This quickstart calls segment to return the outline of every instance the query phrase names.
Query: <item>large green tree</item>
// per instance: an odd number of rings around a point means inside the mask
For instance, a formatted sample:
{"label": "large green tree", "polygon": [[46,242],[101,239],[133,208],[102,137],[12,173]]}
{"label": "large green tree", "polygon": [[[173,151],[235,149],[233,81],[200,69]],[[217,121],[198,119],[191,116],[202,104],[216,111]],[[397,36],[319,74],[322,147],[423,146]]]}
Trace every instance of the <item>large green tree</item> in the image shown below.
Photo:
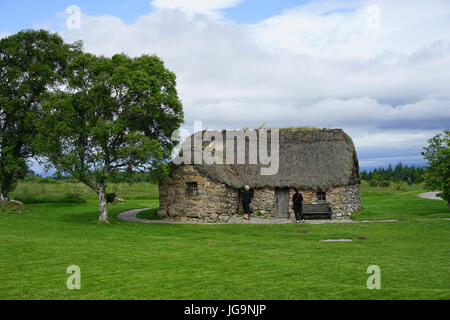
{"label": "large green tree", "polygon": [[183,121],[182,105],[177,95],[175,74],[166,69],[163,63],[158,57],[145,55],[137,58],[131,58],[124,55],[116,55],[111,58],[99,57],[89,54],[81,54],[67,68],[66,74],[67,84],[56,92],[48,94],[44,105],[39,138],[41,152],[54,166],[60,172],[69,174],[84,183],[97,193],[99,206],[99,221],[108,222],[108,214],[106,196],[107,183],[117,172],[136,171],[150,172],[156,178],[163,173],[174,145],[170,138]]}
{"label": "large green tree", "polygon": [[79,52],[82,43],[76,43],[72,45],[65,44],[59,35],[42,30],[27,30],[0,40],[0,201],[6,201],[10,192],[14,189],[17,181],[27,170],[27,159],[32,155],[31,142],[35,134],[37,117],[40,106],[39,100],[44,92],[59,84],[66,65],[70,58]]}
{"label": "large green tree", "polygon": [[444,130],[443,132],[436,135],[428,141],[429,145],[423,149],[425,150],[422,154],[428,162],[428,168],[425,174],[425,183],[434,190],[439,190],[442,192],[438,195],[448,202],[449,209],[450,207],[450,134],[450,130]]}

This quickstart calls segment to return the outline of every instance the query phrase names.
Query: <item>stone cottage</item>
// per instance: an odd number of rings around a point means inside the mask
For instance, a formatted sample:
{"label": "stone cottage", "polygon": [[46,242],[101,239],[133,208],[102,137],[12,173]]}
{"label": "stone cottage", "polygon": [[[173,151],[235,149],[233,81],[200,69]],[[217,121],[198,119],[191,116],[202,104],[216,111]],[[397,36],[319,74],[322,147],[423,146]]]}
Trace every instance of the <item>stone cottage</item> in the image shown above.
{"label": "stone cottage", "polygon": [[[250,208],[254,215],[267,218],[293,218],[293,213],[291,201],[295,187],[299,188],[304,198],[303,207],[307,219],[321,218],[338,219],[349,218],[353,212],[361,209],[359,166],[357,156],[352,139],[342,129],[297,128],[299,129],[278,129],[276,139],[272,133],[265,151],[273,153],[271,147],[275,140],[278,146],[279,163],[277,173],[263,176],[260,169],[266,165],[250,162],[250,139],[245,140],[245,162],[237,164],[237,157],[231,162],[225,148],[214,148],[213,153],[220,153],[227,157],[222,164],[190,164],[182,163],[177,165],[172,162],[170,173],[159,185],[160,203],[159,215],[174,220],[201,220],[207,222],[226,222],[234,215],[242,213],[241,192],[245,185],[249,185],[255,192]],[[224,141],[231,142],[227,131],[215,132],[222,135]],[[261,130],[254,130],[259,143],[263,136]],[[202,140],[201,153],[206,152],[205,141]],[[184,142],[189,144],[195,139],[193,135]],[[233,136],[232,147],[238,143]]]}

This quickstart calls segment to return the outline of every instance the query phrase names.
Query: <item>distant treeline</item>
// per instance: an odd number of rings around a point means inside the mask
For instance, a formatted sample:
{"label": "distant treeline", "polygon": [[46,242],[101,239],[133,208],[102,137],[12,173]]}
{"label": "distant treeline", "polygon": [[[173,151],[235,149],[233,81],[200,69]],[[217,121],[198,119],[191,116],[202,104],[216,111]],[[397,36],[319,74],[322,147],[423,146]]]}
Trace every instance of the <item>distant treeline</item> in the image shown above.
{"label": "distant treeline", "polygon": [[[394,167],[390,164],[387,168],[378,168],[368,171],[364,170],[360,172],[361,179],[370,182],[390,182],[388,181],[398,182],[403,181],[413,183],[420,183],[424,181],[423,176],[426,171],[426,167],[420,167],[404,165],[400,163]],[[144,182],[149,183],[153,182],[149,173],[135,172],[126,174],[125,172],[117,172],[111,179],[111,183],[140,183]],[[44,178],[30,174],[23,180],[45,183],[49,183],[56,182],[56,180],[63,180],[70,183],[71,182],[75,183],[79,181],[69,176],[55,176]]]}
{"label": "distant treeline", "polygon": [[360,174],[361,179],[366,181],[373,182],[386,182],[393,181],[398,182],[402,181],[410,183],[420,183],[424,181],[424,174],[428,168],[425,167],[407,166],[403,166],[401,162],[394,167],[390,163],[387,168],[382,168],[374,169],[370,171],[361,171]]}

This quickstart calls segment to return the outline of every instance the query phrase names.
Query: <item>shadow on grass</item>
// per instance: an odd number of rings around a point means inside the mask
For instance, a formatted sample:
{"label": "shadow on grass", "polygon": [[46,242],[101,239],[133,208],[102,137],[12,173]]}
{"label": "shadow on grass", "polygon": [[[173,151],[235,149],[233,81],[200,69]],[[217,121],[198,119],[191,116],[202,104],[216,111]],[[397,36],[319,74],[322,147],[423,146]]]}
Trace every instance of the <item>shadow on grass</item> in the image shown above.
{"label": "shadow on grass", "polygon": [[162,220],[165,218],[158,216],[158,214],[157,213],[159,209],[158,207],[150,209],[138,213],[136,216],[138,218],[148,220]]}

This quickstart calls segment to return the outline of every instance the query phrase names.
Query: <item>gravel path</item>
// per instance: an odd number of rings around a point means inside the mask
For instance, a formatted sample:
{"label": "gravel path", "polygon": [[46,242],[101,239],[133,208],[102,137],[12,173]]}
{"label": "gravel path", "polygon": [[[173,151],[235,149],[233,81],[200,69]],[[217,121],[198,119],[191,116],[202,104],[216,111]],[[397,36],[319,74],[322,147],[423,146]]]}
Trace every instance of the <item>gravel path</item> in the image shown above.
{"label": "gravel path", "polygon": [[[242,217],[231,217],[228,222],[207,223],[203,222],[189,221],[174,221],[166,219],[164,220],[150,220],[137,218],[136,214],[143,211],[148,210],[148,209],[138,209],[126,211],[118,215],[117,218],[122,220],[146,223],[161,224],[161,223],[166,224],[282,224],[295,223],[295,219],[282,219],[278,218],[270,219],[253,218],[249,221],[244,220]],[[305,224],[349,223],[364,223],[387,222],[396,222],[399,220],[367,220],[355,221],[347,219],[345,220],[306,220]]]}
{"label": "gravel path", "polygon": [[444,200],[436,195],[441,192],[425,192],[427,193],[423,193],[419,194],[419,197],[427,199],[438,200]]}
{"label": "gravel path", "polygon": [[150,220],[137,218],[136,215],[141,212],[147,210],[151,209],[150,208],[146,208],[144,209],[139,209],[131,210],[120,213],[117,217],[119,219],[127,221],[134,221],[147,223],[154,222]]}

